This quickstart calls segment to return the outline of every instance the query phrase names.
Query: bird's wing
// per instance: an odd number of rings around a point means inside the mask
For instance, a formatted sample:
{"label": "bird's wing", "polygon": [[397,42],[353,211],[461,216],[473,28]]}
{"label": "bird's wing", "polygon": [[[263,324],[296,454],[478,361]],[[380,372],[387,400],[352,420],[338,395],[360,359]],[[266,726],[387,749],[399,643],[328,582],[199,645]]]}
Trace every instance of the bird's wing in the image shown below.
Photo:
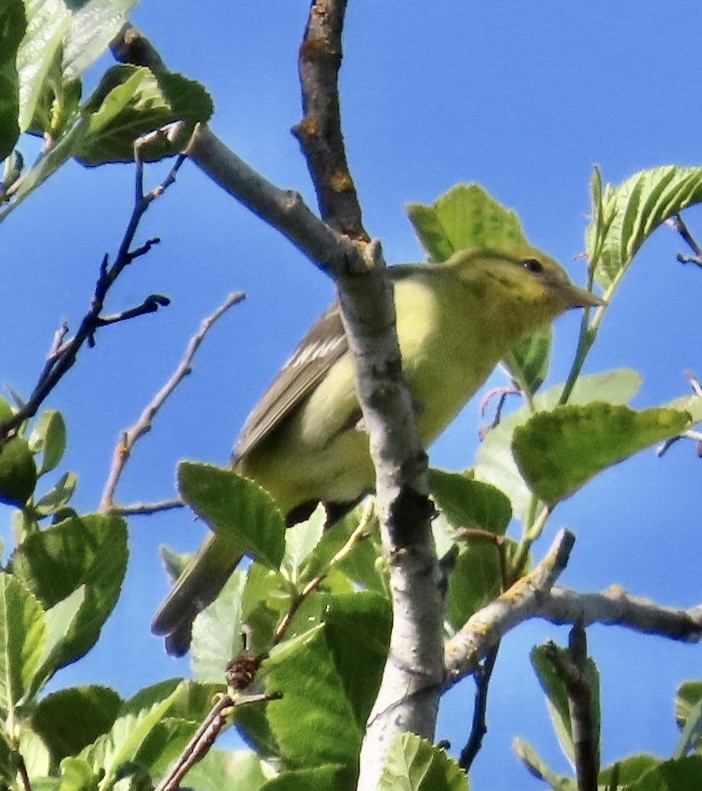
{"label": "bird's wing", "polygon": [[345,354],[348,348],[340,313],[339,305],[335,301],[306,334],[248,417],[237,440],[233,453],[234,464],[279,426],[311,392],[335,362]]}

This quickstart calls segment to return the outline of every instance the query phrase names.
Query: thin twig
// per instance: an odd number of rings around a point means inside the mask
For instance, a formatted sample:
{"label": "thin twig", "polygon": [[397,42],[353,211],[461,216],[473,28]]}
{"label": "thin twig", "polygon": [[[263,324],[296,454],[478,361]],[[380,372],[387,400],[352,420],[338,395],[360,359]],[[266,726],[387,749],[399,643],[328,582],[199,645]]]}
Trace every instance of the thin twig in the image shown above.
{"label": "thin twig", "polygon": [[482,664],[474,674],[476,686],[472,725],[469,737],[460,754],[458,765],[468,773],[474,760],[481,748],[483,739],[487,732],[487,701],[490,682],[500,647],[500,643],[496,643],[488,652]]}
{"label": "thin twig", "polygon": [[[145,434],[151,430],[154,418],[167,399],[171,396],[182,380],[190,373],[193,358],[210,329],[230,308],[243,300],[245,296],[243,292],[232,292],[216,310],[202,321],[198,330],[190,339],[182,358],[171,376],[141,413],[135,424],[123,431],[113,453],[112,463],[101,499],[100,512],[115,511],[114,496],[117,485],[136,442]],[[116,508],[119,512],[124,513],[124,509]],[[148,513],[145,509],[139,513]],[[130,513],[137,513],[133,509]]]}
{"label": "thin twig", "polygon": [[374,513],[373,499],[369,499],[357,526],[343,545],[328,562],[323,570],[316,576],[307,582],[298,595],[294,597],[290,607],[279,623],[274,633],[272,645],[274,646],[280,643],[287,632],[298,609],[310,594],[317,589],[333,568],[350,554],[360,541],[366,538],[368,534],[368,529]]}
{"label": "thin twig", "polygon": [[588,664],[586,636],[585,630],[581,624],[575,624],[571,630],[568,649],[562,649],[552,642],[545,646],[545,653],[558,677],[563,682],[568,700],[571,736],[573,744],[578,791],[597,791],[599,768],[599,736],[597,723],[593,717],[594,704],[592,679]]}
{"label": "thin twig", "polygon": [[349,170],[341,127],[338,77],[342,59],[342,33],[347,0],[326,1],[312,2],[304,35],[299,51],[298,67],[302,93],[303,119],[291,129],[301,145],[314,186],[322,219],[337,231],[356,241],[367,242],[371,239],[363,227],[361,210],[352,176]]}
{"label": "thin twig", "polygon": [[702,268],[702,249],[692,235],[683,220],[680,214],[674,214],[666,223],[678,233],[693,252],[693,256],[688,256],[678,253],[676,257],[679,262],[684,263],[693,263]]}
{"label": "thin twig", "polygon": [[[138,147],[135,146],[136,165],[135,190],[135,203],[114,263],[110,266],[107,254],[103,257],[90,306],[73,337],[66,341],[67,327],[64,323],[55,335],[48,358],[29,397],[11,418],[0,424],[0,443],[10,438],[22,423],[36,414],[41,405],[63,377],[75,363],[78,353],[84,344],[94,345],[95,332],[103,325],[104,319],[101,315],[108,292],[127,266],[137,257],[147,252],[153,242],[135,250],[130,249],[141,219],[154,199],[164,192],[160,187],[146,194],[142,193],[143,167],[138,155]],[[172,169],[172,173],[181,167],[183,159],[178,158]],[[136,315],[142,315],[145,311],[137,309]]]}
{"label": "thin twig", "polygon": [[109,510],[110,514],[121,516],[150,515],[155,513],[159,513],[171,510],[183,508],[185,504],[181,498],[173,498],[165,500],[148,503],[133,503],[126,505],[112,505]]}
{"label": "thin twig", "polygon": [[[611,626],[617,626],[645,634],[651,634],[682,642],[697,643],[702,640],[702,604],[686,609],[668,607],[644,598],[635,596],[614,585],[601,592],[591,593],[579,593],[560,586],[549,587],[532,578],[525,588],[523,578],[504,594],[473,615],[459,632],[447,642],[445,653],[447,686],[451,686],[475,671],[480,661],[496,643],[510,631],[525,621],[536,617],[557,625],[580,624],[585,627],[596,623]],[[548,557],[533,570],[537,571],[546,560],[546,571],[552,564]]]}
{"label": "thin twig", "polygon": [[180,787],[180,783],[191,768],[205,756],[221,731],[231,722],[233,709],[248,705],[264,703],[281,698],[278,693],[263,694],[235,697],[227,693],[219,696],[205,719],[180,755],[175,764],[157,787],[156,791],[177,791]]}
{"label": "thin twig", "polygon": [[[487,703],[490,683],[501,644],[497,642],[488,652],[481,665],[478,666],[473,674],[475,687],[473,714],[470,733],[466,743],[460,753],[459,764],[467,773],[481,748],[484,737],[487,732]],[[470,538],[478,538],[489,541],[495,545],[500,566],[501,594],[505,591],[510,584],[507,554],[507,542],[504,536],[498,535],[482,529],[469,528],[460,533]]]}

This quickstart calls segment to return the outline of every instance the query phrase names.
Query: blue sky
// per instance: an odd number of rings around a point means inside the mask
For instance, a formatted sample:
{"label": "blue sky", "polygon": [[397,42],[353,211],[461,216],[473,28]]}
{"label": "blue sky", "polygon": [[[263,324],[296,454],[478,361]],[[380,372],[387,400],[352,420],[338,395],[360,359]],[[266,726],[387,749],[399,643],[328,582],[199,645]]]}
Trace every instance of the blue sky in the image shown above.
{"label": "blue sky", "polygon": [[[530,240],[560,259],[581,283],[585,266],[574,258],[582,250],[592,166],[599,162],[606,180],[617,183],[638,170],[662,164],[699,165],[702,153],[695,123],[700,81],[698,45],[702,8],[697,2],[660,3],[450,2],[353,1],[349,3],[341,98],[347,148],[369,232],[381,239],[389,262],[417,260],[423,255],[402,207],[408,201],[429,202],[457,182],[476,180],[519,214]],[[171,496],[177,460],[190,457],[224,463],[245,416],[304,330],[332,297],[332,285],[279,236],[186,164],[176,184],[147,214],[140,239],[157,234],[164,241],[129,271],[117,288],[109,310],[128,308],[153,291],[168,294],[174,302],[166,311],[103,332],[47,404],[65,412],[71,445],[66,464],[80,475],[79,508],[96,508],[119,431],[133,421],[173,369],[197,324],[232,290],[243,289],[248,297],[215,328],[196,358],[195,371],[158,417],[154,430],[137,448],[118,494],[123,503]],[[171,67],[205,83],[216,102],[212,128],[242,157],[281,187],[298,189],[313,206],[311,185],[290,128],[301,117],[295,58],[308,7],[306,2],[176,4],[144,0],[132,15]],[[89,170],[69,163],[3,225],[4,304],[1,316],[0,380],[28,394],[62,316],[75,327],[88,303],[102,254],[117,249],[131,206],[133,171],[128,165]],[[560,525],[568,525],[579,537],[563,583],[581,590],[597,590],[614,582],[664,603],[688,606],[699,601],[699,481],[702,469],[691,445],[678,444],[662,461],[649,451],[605,474],[557,511],[541,551]],[[611,308],[586,370],[632,367],[645,376],[637,406],[660,404],[686,391],[683,369],[702,370],[699,347],[700,271],[675,264],[674,255],[684,247],[671,231],[662,228],[644,247]],[[676,740],[672,697],[679,681],[699,675],[701,649],[599,627],[589,631],[590,649],[602,668],[604,761],[643,749],[669,756]],[[56,683],[110,682],[125,694],[167,675],[188,673],[187,662],[165,658],[161,643],[149,635],[149,621],[167,586],[156,552],[160,542],[190,550],[199,543],[203,528],[181,513],[131,521],[132,558],[124,597],[91,657],[62,673]],[[565,772],[527,656],[531,646],[548,638],[566,641],[566,630],[535,622],[508,636],[491,691],[488,738],[474,770],[475,789],[537,788],[510,753],[512,735],[523,735]],[[477,445],[478,409],[473,402],[432,450],[433,464],[456,469],[470,465]],[[452,692],[437,733],[460,749],[470,717],[471,682]],[[551,384],[565,376],[578,319],[572,314],[558,320]],[[692,210],[687,220],[702,233],[702,213]],[[147,170],[154,184],[164,171]]]}

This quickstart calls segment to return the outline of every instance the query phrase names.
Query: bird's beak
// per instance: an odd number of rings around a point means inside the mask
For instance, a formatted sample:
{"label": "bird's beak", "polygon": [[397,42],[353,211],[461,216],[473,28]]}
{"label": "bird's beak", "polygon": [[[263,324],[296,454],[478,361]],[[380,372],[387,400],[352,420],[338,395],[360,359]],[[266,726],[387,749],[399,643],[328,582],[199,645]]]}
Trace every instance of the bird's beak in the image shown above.
{"label": "bird's beak", "polygon": [[569,297],[570,306],[574,308],[577,307],[598,307],[608,304],[604,300],[592,293],[576,286],[571,286]]}

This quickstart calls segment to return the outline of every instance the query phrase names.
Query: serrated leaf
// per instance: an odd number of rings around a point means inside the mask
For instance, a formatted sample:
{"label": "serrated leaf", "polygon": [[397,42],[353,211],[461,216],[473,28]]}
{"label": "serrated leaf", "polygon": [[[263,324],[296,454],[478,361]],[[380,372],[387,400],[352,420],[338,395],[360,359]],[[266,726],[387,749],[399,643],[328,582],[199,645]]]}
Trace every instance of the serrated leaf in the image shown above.
{"label": "serrated leaf", "polygon": [[[184,686],[179,683],[168,696],[137,712],[131,711],[120,715],[113,723],[108,733],[102,736],[82,753],[89,760],[95,772],[104,770],[106,776],[104,781],[107,788],[107,781],[114,781],[125,764],[136,762],[141,756],[143,764],[147,766],[159,757],[152,750],[146,750],[151,736],[161,724],[165,716],[183,694]],[[128,702],[124,708],[130,708]]]}
{"label": "serrated leaf", "polygon": [[23,698],[31,685],[33,678],[41,663],[46,637],[46,624],[44,612],[40,604],[21,582],[8,573],[0,573],[0,712],[3,720]]}
{"label": "serrated leaf", "polygon": [[287,641],[272,652],[261,668],[267,691],[281,692],[283,697],[266,705],[266,714],[271,730],[288,765],[295,767],[312,767],[330,763],[348,765],[357,761],[364,729],[358,725],[353,707],[348,699],[331,650],[322,627],[317,627],[296,638]]}
{"label": "serrated leaf", "polygon": [[199,682],[220,684],[224,683],[226,666],[242,648],[241,598],[247,575],[241,571],[235,571],[228,580],[224,588],[215,601],[200,613],[193,624],[191,648],[192,664],[194,676]]}
{"label": "serrated leaf", "polygon": [[65,637],[72,627],[85,600],[85,587],[81,586],[66,598],[62,600],[46,611],[47,637],[40,667],[33,677],[29,693],[31,697],[35,697],[62,664],[65,651],[64,646]]}
{"label": "serrated leaf", "polygon": [[271,496],[255,482],[238,475],[231,470],[194,462],[182,462],[178,468],[178,490],[185,501],[199,517],[217,533],[218,538],[230,545],[233,552],[250,555],[270,568],[278,569],[283,557],[285,525],[282,513]]}
{"label": "serrated leaf", "polygon": [[31,716],[31,726],[43,739],[50,750],[54,761],[59,762],[65,757],[77,754],[112,726],[122,703],[120,696],[113,690],[103,686],[91,685],[64,689],[50,694],[38,703]]}
{"label": "serrated leaf", "polygon": [[[593,190],[593,206],[597,207],[598,199],[602,207],[600,214],[610,223],[601,248],[601,254],[595,270],[595,279],[606,289],[622,276],[646,238],[664,221],[684,209],[702,201],[702,168],[684,168],[670,165],[644,170],[636,173],[616,187],[608,184],[603,191],[599,200],[597,190]],[[587,254],[592,256],[598,233],[597,219],[599,214],[593,210],[594,220],[586,231]]]}
{"label": "serrated leaf", "polygon": [[98,785],[98,778],[95,774],[87,761],[83,758],[67,757],[61,763],[61,780],[57,791],[95,791]]}
{"label": "serrated leaf", "polygon": [[389,749],[378,786],[379,791],[395,791],[400,788],[415,791],[467,791],[468,784],[466,775],[456,762],[447,755],[445,751],[412,733],[401,733],[394,737]]}
{"label": "serrated leaf", "polygon": [[0,503],[17,507],[23,507],[32,494],[36,485],[37,473],[34,457],[26,440],[18,435],[0,445]]}
{"label": "serrated leaf", "polygon": [[317,791],[353,791],[355,785],[348,772],[342,767],[335,765],[322,765],[315,768],[286,771],[273,778],[260,787],[262,791],[306,791],[311,788]]}
{"label": "serrated leaf", "polygon": [[639,779],[643,774],[661,763],[660,759],[648,754],[638,754],[629,756],[606,767],[602,768],[598,776],[598,785],[607,791],[627,788],[629,784]]}
{"label": "serrated leaf", "polygon": [[29,129],[34,117],[36,108],[45,90],[45,82],[50,71],[60,56],[63,39],[71,23],[71,15],[62,0],[26,0],[27,30],[18,51],[17,62],[20,84],[20,107],[19,122],[20,132]]}
{"label": "serrated leaf", "polygon": [[528,397],[533,397],[545,380],[548,370],[552,340],[552,327],[548,324],[521,340],[508,352],[503,361],[508,370],[510,375]]}
{"label": "serrated leaf", "polygon": [[409,203],[406,207],[408,215],[430,260],[439,262],[446,260],[455,252],[466,248],[499,247],[506,245],[525,244],[526,240],[516,213],[505,208],[476,183],[456,185],[430,205]]}
{"label": "serrated leaf", "polygon": [[[558,674],[550,657],[553,651],[567,651],[555,646],[537,646],[530,653],[530,660],[540,685],[546,696],[548,708],[560,746],[571,765],[575,768],[575,751],[572,734],[572,727],[567,690],[564,682]],[[599,690],[599,673],[593,660],[589,656],[586,660],[586,672],[591,693],[591,715],[593,726],[593,737],[595,744],[599,745],[600,719]]]}
{"label": "serrated leaf", "polygon": [[104,76],[100,84],[83,109],[87,122],[85,133],[78,142],[74,155],[78,161],[87,166],[93,166],[111,162],[130,162],[134,160],[134,141],[141,136],[177,121],[185,121],[186,127],[176,141],[171,142],[164,137],[140,150],[142,161],[154,161],[176,153],[183,148],[197,123],[206,121],[214,111],[210,97],[200,84],[181,75],[164,71],[154,72],[144,67],[121,65],[112,67]]}
{"label": "serrated leaf", "polygon": [[637,781],[626,786],[626,791],[686,791],[702,787],[702,756],[691,756],[681,759],[662,762],[645,773]]}
{"label": "serrated leaf", "polygon": [[512,446],[516,463],[523,476],[537,496],[551,506],[575,492],[596,474],[657,442],[678,435],[690,422],[689,414],[666,409],[654,408],[638,412],[628,407],[599,402],[594,402],[583,406],[568,405],[534,415],[527,423],[515,429]]}
{"label": "serrated leaf", "polygon": [[42,453],[42,460],[38,470],[38,475],[42,475],[56,467],[62,458],[66,447],[66,427],[61,413],[56,410],[48,410],[41,413],[28,439],[29,445],[33,453]]}
{"label": "serrated leaf", "polygon": [[285,552],[280,567],[281,574],[293,584],[297,583],[304,565],[322,537],[326,523],[326,512],[321,502],[310,517],[306,520],[288,528],[285,533]]}
{"label": "serrated leaf", "polygon": [[685,756],[692,750],[700,746],[702,734],[702,681],[686,681],[678,688],[675,700],[675,716],[678,726],[681,730],[681,736],[672,757],[677,758]]}
{"label": "serrated leaf", "polygon": [[388,651],[392,621],[391,604],[385,597],[371,591],[358,591],[347,594],[327,596],[324,617],[324,632],[348,700],[354,710],[357,723],[360,729],[364,729],[378,690]]}
{"label": "serrated leaf", "polygon": [[446,600],[445,615],[446,621],[454,631],[459,630],[472,615],[499,595],[503,588],[503,573],[500,552],[509,552],[514,543],[510,541],[501,549],[493,543],[479,538],[468,540],[467,546],[463,541],[449,578]]}
{"label": "serrated leaf", "polygon": [[[187,785],[200,791],[221,791],[226,788],[234,788],[238,787],[247,791],[260,791],[266,782],[274,775],[274,771],[259,758],[254,752],[247,750],[226,751],[219,749],[212,749],[187,773]],[[317,789],[316,785],[312,784],[307,787]]]}
{"label": "serrated leaf", "polygon": [[10,557],[10,568],[40,600],[47,609],[67,598],[83,585],[85,589],[85,599],[63,640],[60,655],[56,657],[56,669],[80,657],[96,642],[103,624],[116,603],[126,569],[127,555],[127,534],[125,521],[118,517],[93,514],[80,517],[71,517],[56,525],[29,535]]}
{"label": "serrated leaf", "polygon": [[20,132],[19,125],[19,79],[16,61],[17,51],[26,29],[26,20],[23,0],[6,0],[0,11],[0,161],[11,155]]}
{"label": "serrated leaf", "polygon": [[78,78],[101,55],[106,51],[111,41],[120,30],[126,20],[126,13],[136,4],[137,0],[93,0],[77,3],[72,0],[67,0],[68,7],[74,9],[64,45],[63,62],[63,73],[65,81]]}
{"label": "serrated leaf", "polygon": [[81,137],[85,134],[86,124],[76,123],[60,139],[33,167],[22,176],[12,193],[12,202],[0,211],[0,223],[27,198],[29,194],[48,178],[72,156]]}
{"label": "serrated leaf", "polygon": [[45,515],[56,514],[67,506],[71,499],[75,491],[78,481],[76,474],[72,472],[67,472],[62,475],[54,486],[45,494],[40,497],[34,504],[34,511],[40,515]]}
{"label": "serrated leaf", "polygon": [[[474,470],[475,478],[490,483],[509,497],[515,516],[523,519],[530,506],[532,494],[515,463],[512,451],[512,440],[515,428],[527,422],[533,414],[530,408],[526,405],[502,420],[500,424],[489,432],[478,450]],[[604,400],[616,404],[625,404],[638,392],[642,379],[638,373],[630,369],[616,369],[611,371],[579,377],[569,399],[570,404],[583,404],[598,400]],[[559,384],[536,396],[533,404],[535,411],[553,409],[559,402],[563,386]]]}
{"label": "serrated leaf", "polygon": [[564,775],[557,774],[550,769],[530,743],[520,738],[514,737],[512,744],[513,750],[529,772],[533,776],[550,784],[551,788],[560,791],[577,791],[577,784],[575,780]]}
{"label": "serrated leaf", "polygon": [[454,528],[475,528],[485,530],[500,535],[504,535],[511,519],[512,513],[510,502],[506,495],[494,486],[474,479],[465,473],[455,473],[435,468],[429,468],[429,482],[431,495],[437,505]]}
{"label": "serrated leaf", "polygon": [[676,693],[675,704],[675,717],[677,725],[682,730],[691,712],[702,699],[702,680],[689,680],[681,683]]}
{"label": "serrated leaf", "polygon": [[18,751],[21,755],[24,761],[25,768],[29,777],[36,778],[47,777],[50,773],[52,766],[51,756],[46,746],[40,736],[31,729],[27,727],[23,727],[20,732],[19,745]]}

